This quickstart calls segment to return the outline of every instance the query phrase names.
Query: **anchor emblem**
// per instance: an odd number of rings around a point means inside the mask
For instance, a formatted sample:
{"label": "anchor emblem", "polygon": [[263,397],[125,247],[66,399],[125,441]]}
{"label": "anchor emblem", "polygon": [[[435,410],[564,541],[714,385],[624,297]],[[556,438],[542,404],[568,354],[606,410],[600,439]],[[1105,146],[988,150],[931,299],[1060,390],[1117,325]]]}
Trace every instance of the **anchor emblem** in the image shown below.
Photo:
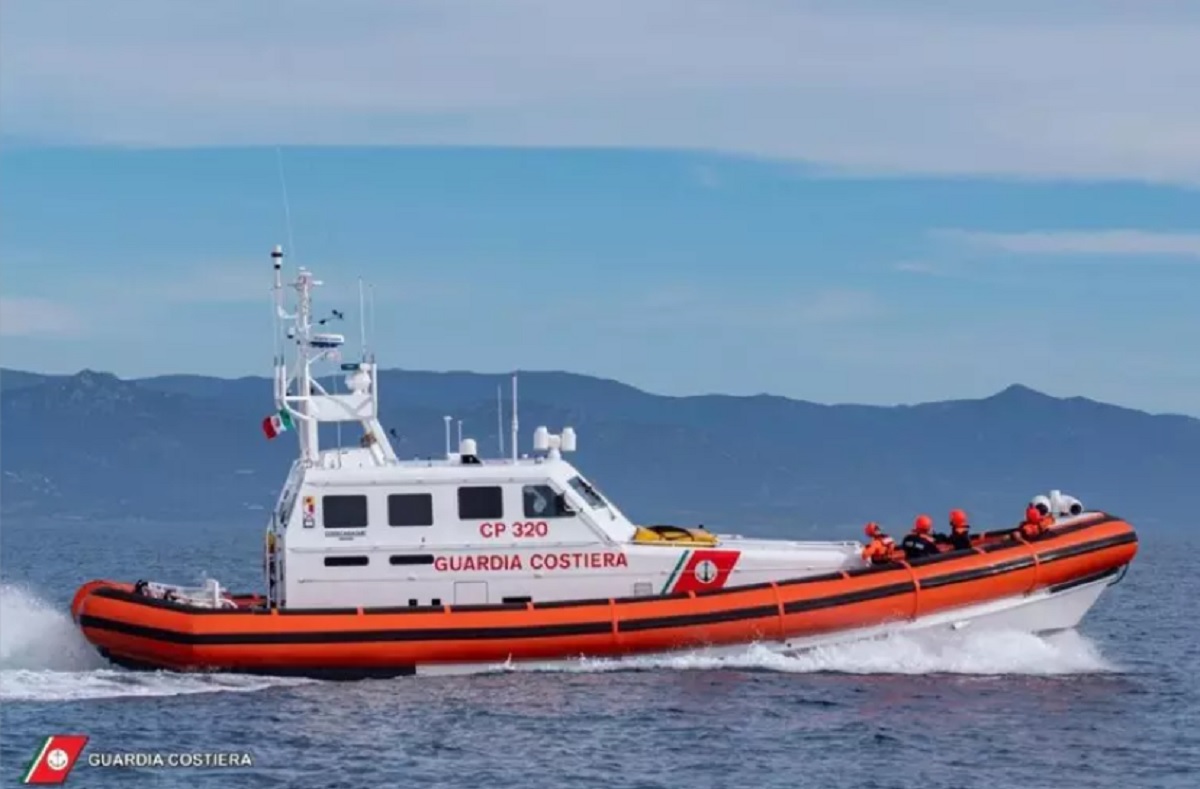
{"label": "anchor emblem", "polygon": [[700,582],[704,584],[710,583],[716,579],[719,573],[718,569],[714,562],[706,559],[698,563],[694,569],[694,577]]}

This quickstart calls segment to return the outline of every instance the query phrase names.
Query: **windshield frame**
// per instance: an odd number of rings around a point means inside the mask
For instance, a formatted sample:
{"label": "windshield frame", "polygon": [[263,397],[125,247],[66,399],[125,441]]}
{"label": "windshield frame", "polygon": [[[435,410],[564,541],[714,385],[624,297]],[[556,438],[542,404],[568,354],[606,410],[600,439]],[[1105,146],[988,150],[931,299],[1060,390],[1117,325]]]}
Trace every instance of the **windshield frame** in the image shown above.
{"label": "windshield frame", "polygon": [[595,510],[604,509],[610,509],[609,504],[603,495],[589,482],[580,475],[577,474],[568,480],[569,487],[585,501],[591,509]]}

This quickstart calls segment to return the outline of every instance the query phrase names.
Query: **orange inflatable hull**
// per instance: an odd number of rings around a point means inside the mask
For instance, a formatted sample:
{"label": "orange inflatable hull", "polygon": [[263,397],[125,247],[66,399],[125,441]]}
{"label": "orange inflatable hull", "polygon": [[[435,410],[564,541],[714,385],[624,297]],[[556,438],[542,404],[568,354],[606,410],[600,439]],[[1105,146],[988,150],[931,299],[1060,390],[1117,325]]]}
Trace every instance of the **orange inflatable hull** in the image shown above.
{"label": "orange inflatable hull", "polygon": [[1049,589],[1052,593],[1115,575],[1133,559],[1138,548],[1135,530],[1125,521],[1105,515],[1054,530],[1032,543],[996,533],[981,535],[974,549],[877,567],[724,589],[706,593],[687,592],[656,596],[508,604],[348,609],[267,609],[256,595],[237,598],[238,609],[203,609],[133,594],[132,585],[96,580],[81,586],[72,603],[72,614],[87,639],[113,662],[131,667],[333,677],[391,676],[414,673],[416,665],[615,656],[761,641],[782,641],[915,619],[944,611]]}

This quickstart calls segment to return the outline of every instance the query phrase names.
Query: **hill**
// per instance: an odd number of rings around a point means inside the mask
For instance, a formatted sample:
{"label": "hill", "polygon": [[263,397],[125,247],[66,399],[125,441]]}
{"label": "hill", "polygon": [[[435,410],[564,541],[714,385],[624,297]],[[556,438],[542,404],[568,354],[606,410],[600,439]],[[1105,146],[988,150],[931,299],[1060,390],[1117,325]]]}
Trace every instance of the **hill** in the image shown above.
{"label": "hill", "polygon": [[[696,523],[754,533],[854,536],[863,520],[878,519],[901,532],[916,512],[929,511],[941,521],[950,507],[966,507],[979,525],[1014,522],[1032,494],[1056,487],[1148,527],[1189,524],[1200,502],[1194,479],[1200,451],[1200,419],[1153,414],[1079,398],[1055,398],[1018,385],[986,398],[891,407],[824,405],[772,396],[659,396],[613,381],[560,372],[522,372],[521,381],[522,450],[528,452],[533,427],[574,425],[581,439],[574,462],[633,517],[642,521]],[[61,377],[0,370],[0,512],[6,517],[140,517],[164,521],[260,517],[258,511],[270,506],[295,452],[293,437],[266,442],[258,424],[271,407],[269,379],[172,376],[127,380],[91,370]],[[444,446],[443,414],[453,415],[489,455],[497,448],[496,390],[508,377],[460,372],[438,373],[391,370],[381,372],[383,423],[394,431],[397,453],[411,457],[439,456]],[[357,429],[348,428],[344,443],[356,442]]]}

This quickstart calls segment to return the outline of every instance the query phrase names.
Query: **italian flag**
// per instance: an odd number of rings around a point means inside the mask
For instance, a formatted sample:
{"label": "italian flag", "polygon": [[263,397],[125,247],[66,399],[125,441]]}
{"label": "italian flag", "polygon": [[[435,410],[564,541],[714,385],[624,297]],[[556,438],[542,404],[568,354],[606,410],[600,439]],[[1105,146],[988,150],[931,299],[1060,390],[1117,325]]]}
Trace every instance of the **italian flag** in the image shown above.
{"label": "italian flag", "polygon": [[281,433],[293,428],[293,424],[291,416],[289,412],[282,409],[276,413],[265,418],[262,423],[262,428],[264,433],[268,439],[272,439]]}

